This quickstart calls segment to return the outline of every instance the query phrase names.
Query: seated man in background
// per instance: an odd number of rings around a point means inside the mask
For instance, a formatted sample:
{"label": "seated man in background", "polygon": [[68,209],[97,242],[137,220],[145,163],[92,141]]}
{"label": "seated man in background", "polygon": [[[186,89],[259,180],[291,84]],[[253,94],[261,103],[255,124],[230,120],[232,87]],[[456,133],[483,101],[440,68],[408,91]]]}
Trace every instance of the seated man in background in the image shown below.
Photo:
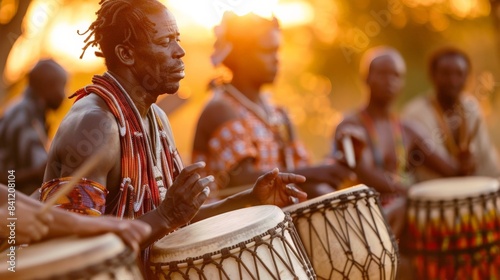
{"label": "seated man in background", "polygon": [[[55,110],[59,108],[65,97],[65,88],[67,77],[65,70],[53,60],[40,60],[29,73],[28,85],[24,92],[22,99],[17,103],[6,109],[5,113],[0,120],[0,171],[15,170],[16,174],[16,189],[26,194],[30,194],[42,184],[47,159],[48,129],[46,121],[46,115],[49,110]],[[6,184],[5,176],[0,176],[0,183]]]}
{"label": "seated man in background", "polygon": [[[391,202],[397,202],[402,207],[401,200],[394,200],[398,197],[404,198],[408,188],[413,182],[412,169],[416,165],[424,164],[432,168],[444,176],[465,175],[467,171],[463,169],[461,162],[453,160],[445,160],[428,150],[423,137],[420,132],[407,123],[402,121],[392,111],[392,106],[404,86],[404,78],[406,71],[405,61],[397,50],[387,47],[378,47],[369,50],[365,53],[361,61],[361,74],[368,88],[369,98],[364,108],[346,115],[342,122],[337,126],[334,147],[339,150],[344,151],[339,135],[346,127],[353,126],[361,127],[364,131],[364,139],[366,146],[361,155],[355,157],[360,159],[353,168],[357,175],[359,182],[375,189],[380,192],[382,205],[392,209]],[[390,221],[396,216],[388,215]],[[395,231],[400,231],[401,223]],[[405,211],[400,211],[401,215]]]}
{"label": "seated man in background", "polygon": [[[426,141],[429,150],[448,160],[463,161],[469,161],[470,165],[466,175],[487,176],[494,177],[500,176],[497,153],[495,147],[491,142],[488,133],[487,126],[481,113],[480,106],[474,97],[464,92],[467,78],[471,70],[471,63],[467,54],[456,48],[447,47],[436,50],[431,56],[429,63],[429,76],[433,85],[433,94],[416,97],[413,101],[406,105],[402,115],[407,121],[419,126],[420,130],[427,136]],[[418,168],[416,173],[418,181],[436,178],[441,175],[434,169],[423,166]]]}
{"label": "seated man in background", "polygon": [[213,85],[214,95],[202,112],[198,122],[193,147],[192,161],[206,161],[208,174],[215,174],[217,188],[213,189],[222,193],[230,193],[229,188],[251,184],[268,169],[276,167],[307,177],[308,185],[300,185],[310,198],[334,191],[336,186],[345,179],[354,175],[348,168],[336,162],[326,165],[311,166],[305,149],[297,138],[290,120],[285,110],[272,104],[261,90],[263,86],[274,82],[278,69],[278,52],[280,45],[280,32],[277,19],[266,19],[253,14],[238,16],[233,13],[226,12],[220,25],[216,29],[217,39],[212,61],[215,66],[222,64],[232,72],[232,81]]}

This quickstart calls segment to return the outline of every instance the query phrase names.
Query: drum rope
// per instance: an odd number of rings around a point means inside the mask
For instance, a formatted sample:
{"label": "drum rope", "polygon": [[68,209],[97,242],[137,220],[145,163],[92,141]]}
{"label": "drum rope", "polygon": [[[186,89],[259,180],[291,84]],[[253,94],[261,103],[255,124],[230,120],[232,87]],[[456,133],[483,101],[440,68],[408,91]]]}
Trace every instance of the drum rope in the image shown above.
{"label": "drum rope", "polygon": [[[297,275],[297,270],[306,271],[308,279],[316,279],[313,269],[304,252],[302,245],[298,240],[300,239],[296,232],[290,215],[286,214],[284,221],[279,223],[276,227],[270,229],[263,233],[248,240],[232,246],[226,247],[216,251],[199,256],[178,261],[164,262],[150,262],[151,269],[154,271],[156,276],[162,279],[171,279],[175,275],[180,275],[185,279],[189,279],[193,273],[200,279],[206,279],[203,272],[208,266],[215,266],[219,273],[219,279],[231,279],[224,268],[224,262],[230,260],[237,263],[239,279],[280,279],[280,271],[284,268],[290,272],[296,280],[300,278]],[[265,263],[270,261],[265,259],[260,256],[258,251],[266,248],[272,258],[272,263]],[[276,250],[282,246],[287,254],[283,256]],[[252,260],[252,266],[243,259],[250,256]],[[299,262],[302,267],[294,267],[294,260]]]}
{"label": "drum rope", "polygon": [[[379,194],[371,189],[345,194],[294,210],[291,214],[297,227],[304,220],[308,225],[308,237],[304,241],[307,248],[317,248],[308,252],[310,260],[314,265],[322,249],[330,258],[330,263],[324,263],[318,264],[322,267],[330,265],[330,271],[322,275],[318,275],[318,279],[349,279],[355,269],[361,273],[363,279],[370,279],[368,266],[375,264],[379,267],[378,272],[380,279],[395,279],[396,266],[399,259],[399,251],[394,237],[381,213],[376,211],[380,206]],[[341,248],[345,255],[346,263],[336,263],[330,257],[341,252],[332,252],[332,241]],[[366,257],[360,259],[357,252],[360,248],[353,248],[354,241],[361,242],[366,252]],[[322,220],[321,227],[312,223],[313,215],[321,215]],[[375,241],[381,246],[380,252],[374,252],[371,247],[375,247],[373,237],[379,239]],[[382,238],[383,230],[390,236],[385,242]],[[368,212],[362,211],[360,203],[366,207]],[[323,240],[321,230],[326,232]],[[389,259],[391,268],[386,268]],[[390,273],[386,273],[386,269],[390,269]]]}

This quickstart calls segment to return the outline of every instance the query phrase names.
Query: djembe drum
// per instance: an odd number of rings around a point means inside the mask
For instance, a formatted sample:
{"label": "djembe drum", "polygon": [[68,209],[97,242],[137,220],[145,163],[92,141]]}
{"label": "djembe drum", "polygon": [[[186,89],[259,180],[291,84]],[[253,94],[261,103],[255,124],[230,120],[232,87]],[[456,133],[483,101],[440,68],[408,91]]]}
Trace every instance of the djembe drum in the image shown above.
{"label": "djembe drum", "polygon": [[65,238],[55,239],[45,242],[18,249],[16,252],[16,263],[15,272],[8,271],[5,258],[2,255],[1,264],[0,279],[20,280],[37,279],[67,279],[75,280],[79,279],[104,280],[138,280],[143,279],[141,272],[136,263],[136,254],[123,243],[120,238],[111,233],[92,237],[81,238],[74,236]]}
{"label": "djembe drum", "polygon": [[360,185],[315,198],[307,201],[284,208],[284,212],[289,211],[315,271],[319,279],[395,279],[398,265],[398,248],[393,236],[382,214],[377,192],[363,185]]}
{"label": "djembe drum", "polygon": [[275,206],[257,206],[229,212],[194,223],[168,235],[154,245],[151,254],[151,269],[156,278],[161,279],[287,279],[314,279],[315,275],[305,254],[290,217],[284,214],[282,210]]}
{"label": "djembe drum", "polygon": [[407,218],[406,232],[403,236],[402,248],[410,257],[419,279],[500,279],[500,214],[499,183],[497,179],[485,177],[462,177],[431,180],[414,185],[410,190],[408,195]]}

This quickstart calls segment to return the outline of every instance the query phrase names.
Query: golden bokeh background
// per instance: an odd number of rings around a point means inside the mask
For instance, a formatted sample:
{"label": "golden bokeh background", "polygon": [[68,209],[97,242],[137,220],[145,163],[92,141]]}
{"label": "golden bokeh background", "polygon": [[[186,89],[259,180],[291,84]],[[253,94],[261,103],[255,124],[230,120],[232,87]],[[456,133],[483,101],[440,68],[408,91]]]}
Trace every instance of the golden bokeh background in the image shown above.
{"label": "golden bokeh background", "polygon": [[[468,92],[477,96],[483,107],[494,143],[500,147],[500,132],[495,120],[499,118],[498,81],[499,68],[498,19],[497,1],[477,0],[186,0],[164,0],[176,16],[181,33],[181,43],[185,50],[186,77],[177,96],[162,97],[158,102],[169,114],[178,147],[186,163],[190,162],[191,147],[197,119],[205,103],[211,97],[206,86],[211,79],[223,74],[223,69],[214,69],[209,60],[214,40],[213,26],[217,24],[224,10],[232,10],[240,14],[252,11],[267,17],[274,13],[280,21],[283,32],[283,44],[280,54],[280,73],[275,84],[266,88],[275,102],[288,108],[300,136],[316,162],[322,160],[330,151],[331,135],[343,112],[358,108],[366,100],[366,93],[358,74],[358,64],[363,51],[378,45],[390,45],[400,50],[407,61],[408,70],[406,86],[395,107],[398,111],[412,97],[430,89],[426,71],[426,56],[436,47],[444,45],[456,45],[468,52],[474,64],[468,86]],[[23,34],[5,34],[1,44],[12,44],[3,74],[4,89],[0,90],[0,111],[18,98],[26,84],[26,75],[39,58],[52,57],[71,73],[67,89],[68,95],[89,83],[93,74],[100,74],[105,71],[103,60],[94,56],[91,49],[80,59],[84,37],[77,34],[77,30],[85,31],[95,17],[99,0],[0,0],[0,26],[8,24],[19,11],[20,4],[30,2],[22,21]],[[59,110],[49,116],[52,136],[72,102],[67,100]]]}

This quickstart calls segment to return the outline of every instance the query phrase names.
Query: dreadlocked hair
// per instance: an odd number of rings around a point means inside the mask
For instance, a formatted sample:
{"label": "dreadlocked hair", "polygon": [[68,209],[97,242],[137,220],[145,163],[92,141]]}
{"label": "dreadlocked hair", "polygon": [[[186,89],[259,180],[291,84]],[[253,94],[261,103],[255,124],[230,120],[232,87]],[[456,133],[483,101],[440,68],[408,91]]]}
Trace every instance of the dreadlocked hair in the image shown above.
{"label": "dreadlocked hair", "polygon": [[84,41],[85,45],[82,49],[81,59],[84,55],[87,49],[91,46],[100,48],[100,52],[95,52],[95,56],[104,57],[107,68],[109,69],[117,66],[118,61],[114,51],[117,44],[126,44],[134,47],[141,42],[151,42],[156,31],[155,24],[148,19],[148,15],[151,15],[166,10],[165,6],[156,0],[101,0],[100,5],[100,9],[96,12],[97,18],[83,34],[78,31],[78,35],[88,35]]}

